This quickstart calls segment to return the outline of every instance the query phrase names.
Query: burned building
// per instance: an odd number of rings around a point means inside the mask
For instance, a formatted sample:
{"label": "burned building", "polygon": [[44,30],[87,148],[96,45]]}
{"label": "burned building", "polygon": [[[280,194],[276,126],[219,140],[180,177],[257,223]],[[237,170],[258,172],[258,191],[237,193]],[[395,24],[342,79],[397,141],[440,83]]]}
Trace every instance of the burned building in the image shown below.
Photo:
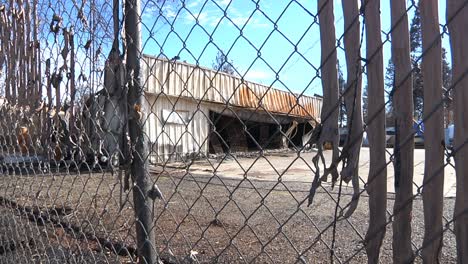
{"label": "burned building", "polygon": [[145,120],[146,134],[150,145],[151,162],[164,162],[170,160],[183,160],[189,157],[197,157],[212,153],[243,152],[301,146],[307,142],[309,133],[319,120],[322,101],[321,98],[294,94],[245,80],[239,77],[186,63],[153,57],[145,55],[142,64],[142,83],[145,89],[145,101],[148,115]]}

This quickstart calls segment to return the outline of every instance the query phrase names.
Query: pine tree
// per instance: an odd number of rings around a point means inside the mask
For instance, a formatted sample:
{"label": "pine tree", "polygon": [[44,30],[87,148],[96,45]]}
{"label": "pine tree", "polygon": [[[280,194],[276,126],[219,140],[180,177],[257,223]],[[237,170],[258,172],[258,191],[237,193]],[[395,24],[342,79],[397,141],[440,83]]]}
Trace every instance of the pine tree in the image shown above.
{"label": "pine tree", "polygon": [[215,60],[212,65],[213,69],[222,72],[224,72],[231,75],[236,75],[237,72],[234,66],[234,64],[232,60],[230,62],[227,57],[222,50],[219,50],[215,59]]}
{"label": "pine tree", "polygon": [[368,119],[368,86],[367,83],[363,89],[362,97],[363,115],[363,119],[366,124],[367,124],[369,120]]}
{"label": "pine tree", "polygon": [[452,101],[453,91],[451,90],[447,93],[446,94],[445,89],[450,89],[451,84],[452,80],[452,70],[448,62],[447,57],[447,52],[443,47],[442,49],[442,77],[444,89],[444,95],[445,101],[444,99],[445,113],[445,124],[447,127],[450,123],[451,125]]}
{"label": "pine tree", "polygon": [[420,53],[422,48],[422,41],[421,20],[419,6],[419,2],[416,6],[415,12],[410,25],[410,47],[411,53]]}
{"label": "pine tree", "polygon": [[340,104],[339,123],[341,127],[346,126],[346,108],[344,100],[344,96],[345,88],[346,81],[345,81],[343,72],[340,64],[338,59],[337,63],[338,73],[338,82],[339,92],[341,97]]}
{"label": "pine tree", "polygon": [[412,63],[413,85],[413,93],[414,117],[416,120],[420,120],[423,118],[424,104],[424,88],[422,72],[420,63],[414,59],[414,57],[412,54]]}
{"label": "pine tree", "polygon": [[449,89],[451,85],[452,77],[452,70],[448,62],[447,56],[447,52],[444,47],[443,49],[442,47],[442,69],[443,85],[445,89]]}
{"label": "pine tree", "polygon": [[386,69],[385,78],[385,85],[388,96],[387,110],[388,114],[393,112],[393,93],[392,93],[394,85],[395,74],[395,70],[394,65],[392,59],[389,59],[389,61]]}
{"label": "pine tree", "polygon": [[413,88],[413,93],[414,115],[415,119],[422,119],[423,112],[424,106],[423,102],[424,94],[423,80],[420,60],[418,61],[419,56],[421,55],[422,49],[422,39],[421,20],[419,6],[418,2],[410,26],[410,45],[412,66]]}

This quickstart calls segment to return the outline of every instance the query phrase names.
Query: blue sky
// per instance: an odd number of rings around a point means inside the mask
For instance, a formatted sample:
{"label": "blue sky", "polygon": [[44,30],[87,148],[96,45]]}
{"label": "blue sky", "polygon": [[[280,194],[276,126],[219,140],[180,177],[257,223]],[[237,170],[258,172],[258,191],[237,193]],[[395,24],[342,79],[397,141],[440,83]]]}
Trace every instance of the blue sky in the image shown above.
{"label": "blue sky", "polygon": [[[219,48],[223,50],[239,72],[245,79],[282,89],[288,89],[293,92],[309,95],[322,94],[320,79],[316,77],[320,61],[319,25],[312,15],[317,13],[316,1],[293,1],[285,0],[269,1],[261,0],[257,3],[251,0],[221,0],[217,1],[207,0],[184,1],[186,5],[166,3],[161,6],[164,16],[159,16],[159,11],[153,6],[143,6],[143,48],[145,53],[157,56],[162,55],[171,58],[178,55],[181,60],[210,68]],[[334,0],[336,33],[338,38],[343,34],[343,20],[341,1]],[[381,1],[382,30],[386,32],[390,31],[390,1]],[[439,1],[439,17],[441,25],[445,23],[445,1]],[[385,65],[390,57],[390,42],[384,45],[384,59]],[[344,73],[345,69],[344,51],[338,48],[338,57]],[[443,40],[444,47],[448,49],[448,37]],[[409,12],[409,22],[413,14],[413,8]],[[362,54],[365,54],[365,45],[362,49]]]}

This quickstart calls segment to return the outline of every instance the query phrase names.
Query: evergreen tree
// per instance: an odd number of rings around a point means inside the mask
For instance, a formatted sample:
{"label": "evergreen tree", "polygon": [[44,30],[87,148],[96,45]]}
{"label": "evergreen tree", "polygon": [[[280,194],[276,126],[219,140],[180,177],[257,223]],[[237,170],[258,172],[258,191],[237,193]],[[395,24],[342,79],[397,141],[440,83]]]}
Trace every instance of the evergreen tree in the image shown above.
{"label": "evergreen tree", "polygon": [[343,72],[340,65],[339,60],[337,60],[338,76],[338,81],[339,93],[341,97],[342,95],[340,102],[339,124],[341,127],[346,126],[346,108],[344,100],[345,85],[346,83]]}
{"label": "evergreen tree", "polygon": [[445,125],[447,126],[451,123],[452,101],[450,98],[452,98],[453,94],[453,90],[449,90],[448,94],[447,92],[446,94],[445,89],[450,89],[451,84],[452,80],[452,70],[448,62],[447,57],[447,52],[443,47],[442,50],[442,76],[444,91],[443,90],[444,95],[445,117]]}
{"label": "evergreen tree", "polygon": [[410,47],[411,53],[421,53],[422,45],[422,41],[421,20],[419,6],[419,2],[416,6],[415,12],[410,25]]}
{"label": "evergreen tree", "polygon": [[424,104],[424,89],[422,72],[421,68],[421,64],[416,61],[412,55],[412,63],[413,85],[413,95],[414,117],[416,120],[420,120],[423,118]]}
{"label": "evergreen tree", "polygon": [[394,65],[392,59],[389,59],[389,61],[386,69],[385,78],[385,91],[386,89],[388,95],[387,112],[392,113],[393,111],[393,93],[392,93],[394,85],[394,78],[395,70]]}
{"label": "evergreen tree", "polygon": [[226,74],[236,75],[237,72],[235,68],[232,60],[230,62],[227,57],[222,50],[219,50],[215,59],[215,60],[212,65],[213,69],[218,71],[228,73]]}
{"label": "evergreen tree", "polygon": [[442,69],[443,85],[445,89],[449,89],[451,84],[452,78],[452,70],[448,62],[447,56],[447,52],[444,47],[443,49],[442,47]]}
{"label": "evergreen tree", "polygon": [[424,105],[423,104],[424,93],[423,80],[421,66],[421,60],[417,61],[422,52],[422,39],[421,20],[419,6],[418,2],[410,26],[410,45],[412,66],[413,88],[413,95],[414,115],[415,119],[422,119]]}
{"label": "evergreen tree", "polygon": [[363,120],[367,125],[368,121],[368,86],[367,83],[363,89],[362,97],[363,115]]}

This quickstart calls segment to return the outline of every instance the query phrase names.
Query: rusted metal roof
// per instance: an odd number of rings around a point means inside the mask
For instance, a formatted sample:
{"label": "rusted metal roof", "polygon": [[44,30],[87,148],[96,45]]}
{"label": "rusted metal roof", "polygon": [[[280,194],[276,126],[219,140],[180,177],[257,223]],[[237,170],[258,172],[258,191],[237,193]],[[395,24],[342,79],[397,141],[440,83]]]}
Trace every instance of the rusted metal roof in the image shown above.
{"label": "rusted metal roof", "polygon": [[258,111],[266,111],[275,114],[286,115],[319,121],[322,102],[321,98],[302,95],[301,96],[260,84],[244,80],[242,78],[213,70],[182,62],[163,59],[145,55],[143,59],[143,84],[147,92],[158,94],[163,93],[169,96],[191,98],[195,100],[241,107]]}

